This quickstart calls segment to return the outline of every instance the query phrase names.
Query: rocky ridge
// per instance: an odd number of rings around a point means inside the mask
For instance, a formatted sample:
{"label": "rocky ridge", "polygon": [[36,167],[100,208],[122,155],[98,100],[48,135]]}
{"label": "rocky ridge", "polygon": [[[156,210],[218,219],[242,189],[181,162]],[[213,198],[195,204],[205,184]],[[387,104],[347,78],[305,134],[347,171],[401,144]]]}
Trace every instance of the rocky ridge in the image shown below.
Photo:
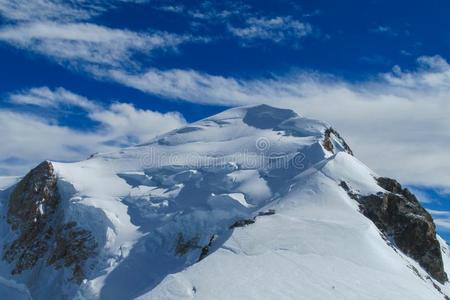
{"label": "rocky ridge", "polygon": [[439,242],[436,236],[436,227],[431,216],[421,205],[414,194],[411,193],[407,188],[403,188],[400,183],[393,179],[384,177],[380,177],[375,180],[386,191],[368,195],[360,195],[351,190],[347,183],[341,181],[341,187],[346,190],[350,197],[359,202],[360,210],[366,217],[372,220],[388,241],[389,241],[404,253],[415,260],[435,279],[441,283],[447,282],[448,278],[444,268],[443,260]]}

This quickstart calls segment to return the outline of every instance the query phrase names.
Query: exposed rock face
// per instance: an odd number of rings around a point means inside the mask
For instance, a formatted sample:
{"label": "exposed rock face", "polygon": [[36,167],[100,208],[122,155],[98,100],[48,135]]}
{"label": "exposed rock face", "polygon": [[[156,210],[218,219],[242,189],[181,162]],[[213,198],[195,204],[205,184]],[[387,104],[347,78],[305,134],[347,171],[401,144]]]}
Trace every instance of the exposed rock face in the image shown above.
{"label": "exposed rock face", "polygon": [[254,224],[256,222],[254,217],[253,219],[245,219],[239,220],[232,224],[229,228],[230,229],[238,228],[240,227],[244,227],[248,225]]}
{"label": "exposed rock face", "polygon": [[37,263],[38,259],[47,253],[49,249],[49,241],[54,233],[52,227],[48,226],[49,220],[54,214],[58,206],[60,200],[57,190],[57,180],[54,174],[53,166],[48,162],[43,162],[38,166],[27,174],[17,185],[10,198],[7,217],[7,221],[11,226],[13,230],[17,230],[19,234],[18,238],[10,245],[5,247],[3,256],[5,260],[11,263],[15,260],[15,267],[12,272],[14,274],[19,274],[24,270],[31,268]]}
{"label": "exposed rock face", "polygon": [[40,259],[56,267],[71,267],[73,271],[73,279],[79,283],[84,279],[83,265],[87,258],[94,254],[97,245],[92,235],[89,231],[77,227],[75,222],[64,223],[64,214],[60,206],[61,199],[58,192],[56,176],[52,164],[46,161],[42,163],[28,173],[17,185],[10,198],[7,216],[7,221],[18,235],[16,239],[3,248],[3,259],[15,265],[11,274],[20,274],[25,270],[33,268]]}
{"label": "exposed rock face", "polygon": [[8,211],[7,220],[14,230],[25,231],[31,227],[35,227],[47,221],[49,216],[53,215],[59,203],[59,196],[57,190],[57,180],[51,163],[45,161],[29,172],[18,184],[11,196]]}
{"label": "exposed rock face", "polygon": [[53,265],[57,268],[66,267],[73,267],[73,278],[76,282],[80,282],[86,277],[83,268],[83,263],[96,251],[97,244],[91,233],[84,229],[76,227],[78,223],[74,222],[70,222],[60,226],[57,230],[55,239],[56,244],[48,261],[48,265]]}
{"label": "exposed rock face", "polygon": [[382,177],[377,179],[378,185],[387,191],[373,195],[359,197],[360,207],[362,213],[374,222],[377,227],[404,253],[417,261],[433,278],[442,283],[448,280],[447,275],[444,270],[443,262],[439,243],[436,237],[435,225],[431,216],[420,204],[416,197],[407,189],[402,187],[398,182],[392,179]]}
{"label": "exposed rock face", "polygon": [[334,135],[340,142],[344,148],[344,149],[348,154],[353,155],[353,152],[349,146],[336,130],[330,127],[325,130],[323,144],[324,148],[329,151],[334,153],[334,146],[332,140],[332,135]]}
{"label": "exposed rock face", "polygon": [[240,227],[244,227],[255,223],[258,217],[269,216],[276,214],[274,209],[270,209],[266,211],[260,211],[257,215],[250,219],[242,219],[235,222],[230,226],[229,225],[229,229],[239,228]]}

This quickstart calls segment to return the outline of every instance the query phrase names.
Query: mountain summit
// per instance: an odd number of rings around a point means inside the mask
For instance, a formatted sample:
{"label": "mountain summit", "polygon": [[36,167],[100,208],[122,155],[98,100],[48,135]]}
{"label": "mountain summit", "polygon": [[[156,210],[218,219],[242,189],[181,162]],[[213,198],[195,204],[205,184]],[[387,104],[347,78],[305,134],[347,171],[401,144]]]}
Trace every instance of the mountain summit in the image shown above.
{"label": "mountain summit", "polygon": [[95,154],[86,160],[74,163],[43,162],[15,184],[1,190],[0,232],[2,247],[0,270],[0,292],[19,299],[219,299],[448,299],[450,288],[447,276],[450,266],[449,247],[436,233],[432,219],[413,194],[394,180],[377,175],[357,159],[344,139],[329,124],[300,116],[290,110],[260,105],[231,109],[160,136],[144,144],[110,153]]}

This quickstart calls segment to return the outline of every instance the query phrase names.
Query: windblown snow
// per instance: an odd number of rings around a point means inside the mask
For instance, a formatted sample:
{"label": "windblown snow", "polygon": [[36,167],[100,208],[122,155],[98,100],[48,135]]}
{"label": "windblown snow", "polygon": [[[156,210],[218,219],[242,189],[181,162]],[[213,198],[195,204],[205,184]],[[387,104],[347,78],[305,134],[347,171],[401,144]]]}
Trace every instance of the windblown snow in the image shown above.
{"label": "windblown snow", "polygon": [[[76,221],[78,225],[92,233],[98,245],[98,252],[85,263],[86,278],[80,285],[67,279],[66,268],[54,268],[41,261],[33,268],[19,275],[11,275],[11,264],[0,262],[0,299],[199,299],[443,299],[450,294],[449,283],[442,284],[430,278],[420,265],[387,242],[374,224],[359,212],[358,204],[339,184],[344,181],[361,194],[375,194],[382,190],[374,178],[376,174],[346,151],[339,137],[332,136],[333,151],[324,147],[324,131],[331,126],[322,122],[301,117],[292,111],[263,105],[232,109],[160,136],[145,144],[110,153],[97,154],[87,160],[74,163],[51,162],[56,173],[66,221]],[[15,181],[2,184],[0,195],[2,216],[6,214],[8,199]],[[6,244],[16,236],[2,217],[0,229],[1,243]],[[450,251],[444,241],[440,238],[445,268],[450,271]]]}

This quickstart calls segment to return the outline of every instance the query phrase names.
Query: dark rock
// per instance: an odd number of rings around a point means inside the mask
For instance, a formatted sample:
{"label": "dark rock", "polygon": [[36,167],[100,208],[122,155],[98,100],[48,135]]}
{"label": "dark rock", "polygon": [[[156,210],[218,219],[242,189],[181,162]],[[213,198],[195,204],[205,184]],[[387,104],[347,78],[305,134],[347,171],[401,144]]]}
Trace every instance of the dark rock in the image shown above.
{"label": "dark rock", "polygon": [[32,268],[37,262],[39,258],[45,255],[49,248],[49,234],[53,230],[47,224],[50,218],[55,212],[60,200],[57,190],[57,180],[52,166],[49,162],[45,161],[29,172],[17,185],[10,197],[7,215],[7,221],[11,226],[13,230],[17,230],[19,234],[18,238],[4,248],[3,258],[10,263],[16,261],[15,267],[12,271],[13,274],[19,274],[24,270]]}
{"label": "dark rock", "polygon": [[353,200],[358,200],[359,198],[358,194],[357,194],[351,190],[347,183],[345,181],[341,181],[339,185],[346,191],[350,198],[355,199]]}
{"label": "dark rock", "polygon": [[201,249],[201,253],[198,260],[199,261],[203,260],[209,253],[209,246],[207,246],[209,245],[205,246]]}
{"label": "dark rock", "polygon": [[324,148],[330,152],[333,152],[334,154],[334,148],[333,144],[331,140],[330,133],[329,135],[327,130],[325,136],[323,143]]}
{"label": "dark rock", "polygon": [[440,245],[436,237],[435,225],[431,216],[420,204],[416,197],[407,189],[403,189],[401,185],[396,181],[392,179],[382,177],[377,180],[379,185],[387,191],[384,193],[374,194],[366,196],[360,196],[359,199],[361,212],[367,217],[374,222],[383,234],[393,241],[396,247],[419,263],[433,278],[442,283],[448,280],[447,275],[444,270],[442,255],[440,249]]}
{"label": "dark rock", "polygon": [[389,192],[397,194],[402,194],[404,191],[402,187],[399,182],[396,181],[396,180],[385,177],[378,177],[377,180],[378,185]]}
{"label": "dark rock", "polygon": [[59,203],[59,196],[57,190],[57,180],[52,165],[47,161],[45,161],[33,169],[19,182],[11,195],[7,215],[7,222],[11,225],[14,230],[18,229],[22,231],[26,231],[31,227],[35,227],[45,222],[55,211]]}
{"label": "dark rock", "polygon": [[200,261],[206,257],[209,253],[209,250],[212,245],[212,244],[216,238],[216,235],[212,235],[210,239],[208,244],[206,246],[202,247],[200,256],[198,260],[199,261]]}
{"label": "dark rock", "polygon": [[254,218],[252,219],[247,219],[239,220],[232,224],[229,228],[230,229],[241,227],[247,226],[248,225],[256,223]]}
{"label": "dark rock", "polygon": [[353,155],[353,152],[349,146],[336,130],[330,127],[325,130],[324,135],[323,145],[325,149],[333,153],[334,153],[334,147],[332,141],[332,135],[334,135],[340,142],[344,148],[344,149],[348,154]]}
{"label": "dark rock", "polygon": [[274,209],[270,209],[266,211],[262,211],[258,213],[258,216],[266,216],[273,215],[275,214],[275,210]]}
{"label": "dark rock", "polygon": [[232,224],[229,228],[230,229],[241,227],[246,227],[244,226],[250,225],[255,223],[257,217],[273,215],[275,214],[275,210],[274,209],[270,209],[266,211],[259,212],[258,215],[250,219],[245,219],[239,220]]}
{"label": "dark rock", "polygon": [[341,181],[339,185],[347,192],[351,191],[350,190],[350,187],[348,185],[345,181]]}
{"label": "dark rock", "polygon": [[96,252],[97,244],[94,238],[90,232],[84,229],[76,227],[77,223],[75,222],[69,222],[60,227],[57,231],[55,240],[56,242],[48,262],[49,265],[54,265],[58,268],[63,267],[73,267],[73,277],[77,283],[81,283],[85,276],[82,266],[83,262],[85,261]]}
{"label": "dark rock", "polygon": [[73,271],[73,279],[80,284],[85,277],[82,265],[90,256],[94,255],[97,244],[89,231],[77,227],[76,222],[63,223],[64,213],[60,206],[60,198],[57,185],[57,179],[51,162],[45,161],[29,172],[16,186],[10,197],[7,215],[7,221],[18,234],[17,238],[9,244],[4,246],[3,259],[14,265],[12,274],[19,274],[34,267],[38,261],[43,260],[56,267],[71,267]]}

